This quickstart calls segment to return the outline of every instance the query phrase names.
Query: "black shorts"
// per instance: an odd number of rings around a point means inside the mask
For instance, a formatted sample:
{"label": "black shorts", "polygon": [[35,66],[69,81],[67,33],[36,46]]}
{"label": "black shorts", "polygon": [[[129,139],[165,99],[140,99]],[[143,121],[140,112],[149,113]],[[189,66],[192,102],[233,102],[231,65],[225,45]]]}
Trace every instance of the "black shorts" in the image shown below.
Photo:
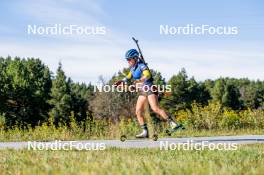
{"label": "black shorts", "polygon": [[154,85],[151,89],[151,87],[139,90],[139,97],[140,95],[143,96],[148,96],[154,94],[158,96],[158,92],[156,87]]}

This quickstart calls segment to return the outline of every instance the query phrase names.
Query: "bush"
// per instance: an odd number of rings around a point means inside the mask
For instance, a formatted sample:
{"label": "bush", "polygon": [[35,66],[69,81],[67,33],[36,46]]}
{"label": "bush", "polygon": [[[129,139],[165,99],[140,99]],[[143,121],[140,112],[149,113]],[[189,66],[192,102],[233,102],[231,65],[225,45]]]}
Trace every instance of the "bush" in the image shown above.
{"label": "bush", "polygon": [[243,127],[244,128],[255,128],[263,129],[264,127],[264,111],[263,109],[259,109],[255,110],[248,109],[246,110],[240,111],[239,114],[241,117],[241,124]]}
{"label": "bush", "polygon": [[5,118],[4,114],[0,114],[0,130],[4,130],[5,124]]}
{"label": "bush", "polygon": [[[103,138],[107,139],[114,138],[119,138],[121,134],[125,134],[130,137],[134,135],[141,130],[135,118],[122,117],[120,121],[113,122],[113,120],[96,118],[92,115],[87,115],[87,120],[79,122],[75,120],[74,112],[72,111],[69,124],[64,124],[60,123],[58,127],[54,123],[54,119],[51,115],[48,121],[32,128],[30,125],[23,127],[18,123],[11,128],[4,130],[4,126],[5,120],[4,115],[0,115],[0,141],[13,140],[55,140],[94,139],[98,139]],[[236,111],[229,109],[223,109],[219,103],[211,103],[207,106],[202,106],[193,102],[191,110],[180,110],[175,113],[177,121],[183,123],[187,127],[187,131],[201,132],[203,130],[216,130],[223,131],[245,129],[264,129],[264,111],[263,109]],[[157,130],[159,134],[167,127],[166,123],[157,123]],[[151,124],[149,120],[149,131],[152,132]]]}
{"label": "bush", "polygon": [[242,126],[240,121],[240,117],[239,114],[232,110],[225,110],[223,113],[222,118],[220,123],[220,127],[223,128],[234,129],[243,127]]}
{"label": "bush", "polygon": [[222,108],[221,104],[216,102],[211,102],[206,106],[202,106],[196,103],[192,103],[192,108],[189,110],[180,110],[175,113],[177,121],[186,125],[190,128],[199,130],[202,129],[258,129],[264,129],[264,109],[257,109],[253,110],[249,109],[238,111],[233,110],[228,108]]}
{"label": "bush", "polygon": [[187,111],[188,117],[187,122],[189,127],[191,127],[195,129],[214,129],[218,128],[219,119],[221,114],[221,105],[218,103],[209,103],[209,105],[204,107],[196,103],[193,103],[192,106],[191,110],[189,110]]}

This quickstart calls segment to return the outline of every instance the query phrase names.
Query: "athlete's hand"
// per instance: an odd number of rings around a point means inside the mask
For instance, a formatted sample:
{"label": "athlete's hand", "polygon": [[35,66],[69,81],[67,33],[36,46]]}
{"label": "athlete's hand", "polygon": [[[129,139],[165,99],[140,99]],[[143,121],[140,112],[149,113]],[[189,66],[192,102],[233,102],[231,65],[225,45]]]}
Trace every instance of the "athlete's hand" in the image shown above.
{"label": "athlete's hand", "polygon": [[164,96],[167,97],[168,97],[172,96],[172,92],[164,92]]}
{"label": "athlete's hand", "polygon": [[121,80],[118,81],[113,84],[115,87],[116,87],[120,85],[123,85],[125,83]]}
{"label": "athlete's hand", "polygon": [[132,83],[137,84],[142,83],[142,81],[140,80],[136,80]]}

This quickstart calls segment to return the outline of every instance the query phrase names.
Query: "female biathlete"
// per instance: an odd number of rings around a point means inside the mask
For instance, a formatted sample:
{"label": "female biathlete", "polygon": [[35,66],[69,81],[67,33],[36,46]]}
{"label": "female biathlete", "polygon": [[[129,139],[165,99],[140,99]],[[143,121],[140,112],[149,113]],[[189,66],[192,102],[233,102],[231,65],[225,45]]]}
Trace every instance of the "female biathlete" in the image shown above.
{"label": "female biathlete", "polygon": [[[136,135],[136,138],[148,138],[149,136],[147,124],[145,123],[143,115],[144,109],[146,103],[149,102],[151,109],[157,114],[167,121],[171,128],[171,131],[174,131],[179,128],[184,127],[180,124],[177,124],[164,110],[159,107],[158,102],[158,94],[155,92],[153,92],[153,88],[151,88],[153,84],[153,79],[150,71],[146,64],[142,62],[140,58],[139,57],[139,52],[135,49],[131,49],[126,52],[125,57],[125,58],[128,62],[130,69],[130,71],[126,77],[122,80],[115,83],[117,86],[121,83],[125,83],[129,80],[133,78],[135,81],[134,81],[137,87],[141,87],[139,91],[139,95],[136,106],[136,113],[137,119],[142,129],[142,131],[140,134]],[[141,86],[137,86],[139,84],[141,84]]]}

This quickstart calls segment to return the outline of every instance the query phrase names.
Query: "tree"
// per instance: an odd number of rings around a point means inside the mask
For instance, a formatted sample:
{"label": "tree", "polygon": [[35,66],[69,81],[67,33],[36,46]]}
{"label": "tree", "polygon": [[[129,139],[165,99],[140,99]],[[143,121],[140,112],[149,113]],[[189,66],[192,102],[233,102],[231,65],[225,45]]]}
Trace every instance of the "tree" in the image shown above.
{"label": "tree", "polygon": [[6,121],[6,126],[11,126],[17,123],[22,125],[25,124],[32,124],[32,126],[47,120],[47,114],[49,107],[47,101],[50,97],[49,94],[51,86],[51,81],[50,72],[47,66],[44,65],[39,59],[31,58],[25,59],[21,59],[18,57],[12,59],[9,57],[5,60],[1,59],[1,73],[3,77],[1,77],[1,94],[2,98],[1,110],[5,113]]}
{"label": "tree", "polygon": [[51,111],[50,109],[50,115],[54,118],[54,122],[57,126],[59,123],[66,124],[70,121],[70,113],[72,109],[71,103],[72,105],[72,100],[70,88],[70,84],[71,80],[66,78],[64,71],[62,70],[62,66],[60,62],[57,70],[55,79],[52,81],[51,96],[52,97],[49,103],[52,107]]}
{"label": "tree", "polygon": [[236,110],[236,109],[240,109],[242,106],[242,102],[240,99],[241,94],[240,96],[239,86],[242,85],[243,81],[236,80],[236,79],[225,78],[221,78],[216,80],[214,86],[211,90],[211,95],[214,101],[220,102],[220,104],[224,107],[229,107]]}
{"label": "tree", "polygon": [[172,91],[171,96],[164,97],[161,101],[161,105],[167,109],[170,113],[174,113],[175,111],[189,107],[190,97],[190,95],[188,89],[189,85],[187,79],[188,81],[188,77],[186,73],[185,69],[182,69],[177,75],[173,75],[171,79],[169,80],[168,84],[171,85],[171,89]]}
{"label": "tree", "polygon": [[206,105],[211,97],[209,92],[204,83],[197,83],[193,77],[189,79],[188,78],[187,74],[184,68],[176,75],[173,75],[171,79],[169,80],[168,84],[171,85],[172,91],[172,92],[170,96],[164,96],[162,100],[161,101],[161,105],[167,109],[170,113],[174,113],[179,110],[184,109],[190,109],[191,105],[194,101],[202,105]]}
{"label": "tree", "polygon": [[220,78],[221,79],[216,80],[212,89],[211,90],[211,94],[213,101],[217,101],[221,103],[222,105],[222,98],[224,94],[225,90],[225,83],[224,79]]}
{"label": "tree", "polygon": [[[107,92],[96,90],[94,97],[90,104],[90,108],[96,118],[100,118],[109,119],[113,121],[117,121],[122,117],[128,117],[132,118],[134,115],[134,107],[136,100],[136,93],[126,92],[121,92],[113,91]],[[98,80],[100,81],[98,85],[100,86],[109,85],[111,86],[114,82],[123,78],[124,78],[124,74],[126,74],[128,69],[122,69],[124,70],[118,72],[118,74],[113,76],[107,83],[102,77]],[[132,82],[128,82],[129,85]]]}
{"label": "tree", "polygon": [[5,112],[6,110],[7,91],[7,81],[8,83],[6,73],[7,61],[8,63],[7,59],[5,59],[1,57],[0,58],[0,114]]}
{"label": "tree", "polygon": [[93,112],[89,110],[90,104],[89,102],[91,101],[94,95],[93,92],[93,87],[91,84],[91,83],[87,86],[86,84],[82,83],[83,84],[75,83],[71,82],[70,85],[71,91],[72,103],[71,101],[72,110],[74,113],[75,118],[77,122],[83,121],[86,120],[87,116],[87,112],[89,115]]}
{"label": "tree", "polygon": [[203,105],[207,105],[209,100],[211,99],[210,93],[208,89],[207,89],[205,84],[201,82],[199,83],[197,83],[193,77],[189,80],[189,88],[188,86],[189,92],[189,96],[190,102],[196,101],[195,102],[200,104]]}
{"label": "tree", "polygon": [[225,87],[225,89],[222,99],[222,104],[227,107],[229,107],[236,110],[241,108],[241,103],[239,99],[240,98],[240,94],[238,88],[233,85],[234,84],[228,83],[227,84]]}

